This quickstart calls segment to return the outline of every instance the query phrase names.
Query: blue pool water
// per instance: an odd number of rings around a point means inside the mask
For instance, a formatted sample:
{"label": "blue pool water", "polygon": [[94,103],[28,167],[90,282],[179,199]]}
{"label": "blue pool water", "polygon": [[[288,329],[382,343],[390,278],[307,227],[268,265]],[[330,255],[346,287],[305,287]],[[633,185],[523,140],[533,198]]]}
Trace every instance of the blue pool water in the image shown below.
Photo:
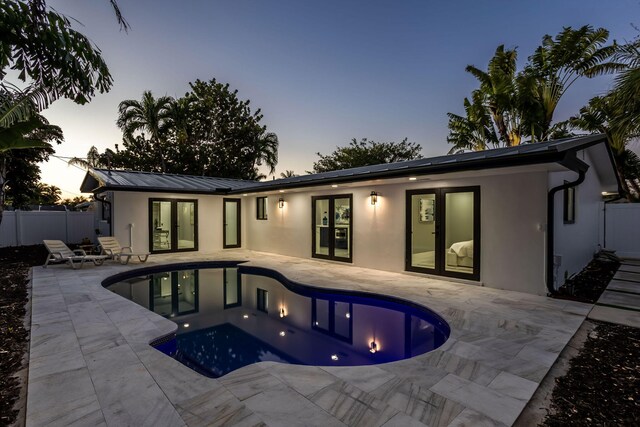
{"label": "blue pool water", "polygon": [[156,348],[204,375],[218,377],[244,366],[263,361],[322,366],[348,366],[377,364],[409,358],[436,349],[447,340],[450,330],[446,322],[431,310],[407,301],[379,295],[316,288],[292,282],[273,271],[227,264],[222,268],[186,268],[161,272],[150,270],[148,274],[138,274],[134,277],[121,276],[104,284],[108,289],[176,322],[179,328],[175,336],[154,344]]}

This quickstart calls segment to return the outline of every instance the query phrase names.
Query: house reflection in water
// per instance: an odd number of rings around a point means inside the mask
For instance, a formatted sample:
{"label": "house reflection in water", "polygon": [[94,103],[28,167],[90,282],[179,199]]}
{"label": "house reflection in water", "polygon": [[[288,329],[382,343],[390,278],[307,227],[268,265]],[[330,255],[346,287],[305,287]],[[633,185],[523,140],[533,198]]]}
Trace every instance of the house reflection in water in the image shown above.
{"label": "house reflection in water", "polygon": [[261,275],[240,273],[238,268],[214,268],[208,269],[167,272],[131,279],[108,286],[112,291],[174,321],[179,325],[176,339],[156,347],[205,375],[217,377],[252,363],[267,361],[323,366],[327,365],[344,366],[377,364],[408,358],[435,349],[445,342],[449,334],[449,327],[440,317],[426,309],[385,299],[322,291],[312,288],[296,286],[294,292],[275,279]]}

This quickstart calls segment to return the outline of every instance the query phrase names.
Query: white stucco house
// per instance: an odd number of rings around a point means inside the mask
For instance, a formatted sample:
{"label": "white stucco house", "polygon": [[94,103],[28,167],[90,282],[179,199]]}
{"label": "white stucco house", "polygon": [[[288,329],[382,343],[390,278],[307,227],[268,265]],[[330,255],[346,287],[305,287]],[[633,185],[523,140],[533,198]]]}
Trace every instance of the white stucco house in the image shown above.
{"label": "white stucco house", "polygon": [[230,248],[240,248],[332,262],[343,262],[366,268],[441,276],[474,284],[538,294],[553,292],[567,276],[580,270],[592,257],[600,242],[603,219],[603,193],[619,192],[619,183],[612,155],[604,137],[597,135],[505,148],[387,164],[260,182],[208,177],[98,169],[88,171],[80,191],[93,193],[103,205],[101,211],[113,235],[136,250],[160,253],[191,251],[206,254]]}

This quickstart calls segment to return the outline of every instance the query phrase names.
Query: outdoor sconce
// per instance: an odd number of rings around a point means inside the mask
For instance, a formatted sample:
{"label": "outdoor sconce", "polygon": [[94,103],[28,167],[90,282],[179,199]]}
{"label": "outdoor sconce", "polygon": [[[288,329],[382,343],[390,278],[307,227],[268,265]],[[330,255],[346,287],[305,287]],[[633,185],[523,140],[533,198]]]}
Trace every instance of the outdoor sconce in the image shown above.
{"label": "outdoor sconce", "polygon": [[278,206],[279,208],[283,208],[284,206],[284,200],[281,196],[281,198],[279,198],[278,202]]}
{"label": "outdoor sconce", "polygon": [[371,205],[376,205],[378,196],[377,192],[373,191],[372,191],[370,195],[371,203]]}
{"label": "outdoor sconce", "polygon": [[286,316],[284,307],[283,306],[280,310],[279,314],[280,318],[284,318]]}
{"label": "outdoor sconce", "polygon": [[375,341],[373,341],[370,343],[370,347],[369,349],[370,353],[375,354],[377,351],[377,345]]}

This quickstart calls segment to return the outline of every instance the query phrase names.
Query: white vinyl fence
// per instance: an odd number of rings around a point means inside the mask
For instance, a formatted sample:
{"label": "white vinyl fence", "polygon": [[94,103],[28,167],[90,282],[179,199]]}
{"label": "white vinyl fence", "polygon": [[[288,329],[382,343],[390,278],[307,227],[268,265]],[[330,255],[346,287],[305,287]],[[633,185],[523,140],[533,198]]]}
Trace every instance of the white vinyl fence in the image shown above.
{"label": "white vinyl fence", "polygon": [[93,241],[95,236],[94,212],[50,211],[5,211],[0,226],[0,247],[41,244],[44,239],[62,240],[67,243],[80,243],[86,237]]}
{"label": "white vinyl fence", "polygon": [[605,248],[616,250],[616,254],[621,257],[640,258],[640,203],[611,203],[606,205],[605,220]]}

